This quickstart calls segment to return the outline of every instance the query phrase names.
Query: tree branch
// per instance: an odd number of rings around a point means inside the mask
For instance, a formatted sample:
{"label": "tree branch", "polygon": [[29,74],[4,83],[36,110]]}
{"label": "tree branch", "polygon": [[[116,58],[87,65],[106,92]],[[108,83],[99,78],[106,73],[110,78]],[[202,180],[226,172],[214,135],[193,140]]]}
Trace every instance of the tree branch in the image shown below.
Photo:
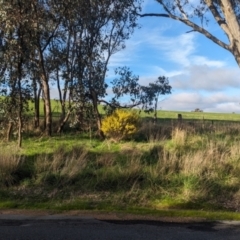
{"label": "tree branch", "polygon": [[229,29],[226,23],[226,20],[223,18],[221,16],[218,10],[215,5],[214,5],[212,0],[205,0],[205,1],[213,16],[221,28],[225,31],[228,36],[230,33]]}
{"label": "tree branch", "polygon": [[164,14],[158,13],[160,14],[154,13],[148,13],[144,14],[136,14],[139,15],[141,17],[150,17],[148,16],[153,17],[163,17],[170,18],[169,14]]}
{"label": "tree branch", "polygon": [[184,18],[184,19],[188,19],[187,15],[184,11],[180,3],[180,0],[177,0],[177,5],[181,13]]}
{"label": "tree branch", "polygon": [[139,102],[134,104],[128,105],[113,104],[110,103],[102,99],[103,100],[99,100],[99,103],[104,103],[113,108],[132,108],[140,105],[142,103]]}
{"label": "tree branch", "polygon": [[238,46],[238,51],[237,55],[239,55],[239,50],[240,46],[239,42],[240,36],[240,28],[238,20],[234,12],[234,7],[232,2],[230,1],[222,1],[222,5],[220,5],[225,16],[226,21],[229,31],[230,32],[226,32],[230,41],[230,45],[232,50],[234,50],[236,43]]}
{"label": "tree branch", "polygon": [[146,14],[137,14],[141,17],[166,17],[171,18],[175,20],[180,21],[192,28],[196,31],[204,35],[215,43],[227,50],[230,51],[231,51],[231,47],[227,44],[223,42],[217,38],[205,29],[196,24],[189,20],[184,18],[185,19],[176,16],[169,13],[170,14],[154,13],[148,13]]}

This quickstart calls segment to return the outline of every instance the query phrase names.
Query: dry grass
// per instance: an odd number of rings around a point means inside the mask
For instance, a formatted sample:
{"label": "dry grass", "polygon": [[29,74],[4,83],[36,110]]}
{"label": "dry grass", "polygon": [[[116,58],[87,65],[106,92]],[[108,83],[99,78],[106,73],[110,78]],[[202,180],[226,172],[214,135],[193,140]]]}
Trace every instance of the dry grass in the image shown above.
{"label": "dry grass", "polygon": [[1,150],[0,153],[0,185],[4,185],[9,186],[13,184],[15,180],[14,174],[16,173],[20,166],[23,161],[23,158],[12,151],[5,151]]}
{"label": "dry grass", "polygon": [[172,129],[172,126],[163,126],[158,124],[154,124],[154,122],[151,121],[143,122],[143,123],[141,127],[138,132],[139,138],[142,138],[148,142],[156,142],[164,140],[170,138]]}
{"label": "dry grass", "polygon": [[50,178],[50,182],[52,176],[54,183],[56,179],[57,176],[59,181],[62,185],[62,181],[66,182],[70,181],[76,177],[85,167],[87,164],[88,160],[87,156],[88,152],[85,150],[81,148],[75,148],[69,153],[64,147],[60,147],[52,156],[46,155],[41,155],[36,159],[35,164],[36,176],[40,177],[40,181],[43,182],[48,179]]}
{"label": "dry grass", "polygon": [[[155,164],[148,167],[148,180],[155,192],[154,195],[167,196],[181,202],[207,202],[235,209],[240,209],[239,191],[240,181],[240,141],[236,124],[233,126],[223,125],[218,129],[208,128],[199,130],[191,128],[189,131],[189,126],[184,126],[173,128],[172,131],[171,139],[166,138],[159,141],[156,140],[152,142],[151,148],[162,146],[158,151],[158,158]],[[146,165],[141,167],[146,169]]]}
{"label": "dry grass", "polygon": [[173,128],[172,135],[172,141],[176,144],[180,146],[184,146],[186,142],[187,138],[187,131],[179,128],[178,127],[174,129]]}
{"label": "dry grass", "polygon": [[[34,164],[33,184],[44,186],[62,187],[77,186],[79,191],[89,194],[97,194],[108,193],[106,198],[114,204],[132,204],[147,205],[156,201],[157,206],[174,205],[180,207],[189,203],[194,204],[214,204],[233,209],[240,209],[240,139],[238,135],[237,126],[222,126],[219,130],[211,128],[205,124],[204,128],[191,125],[173,126],[160,126],[149,123],[141,128],[141,133],[145,140],[141,142],[129,142],[115,143],[108,141],[92,147],[87,150],[81,147],[70,149],[62,147],[50,154],[42,154],[36,157]],[[9,181],[19,163],[15,158],[15,168],[2,170],[1,174],[9,177]],[[163,205],[161,200],[166,200]],[[3,159],[11,158],[7,156]]]}

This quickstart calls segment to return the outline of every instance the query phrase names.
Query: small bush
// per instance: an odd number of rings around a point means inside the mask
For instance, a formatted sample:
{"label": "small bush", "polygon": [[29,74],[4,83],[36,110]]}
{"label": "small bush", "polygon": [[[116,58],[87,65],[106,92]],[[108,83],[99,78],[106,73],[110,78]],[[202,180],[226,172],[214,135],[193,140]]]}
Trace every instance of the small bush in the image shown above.
{"label": "small bush", "polygon": [[137,132],[139,123],[139,116],[136,112],[132,111],[129,111],[118,109],[111,115],[103,119],[102,126],[102,130],[106,137],[118,141],[123,139],[127,139]]}

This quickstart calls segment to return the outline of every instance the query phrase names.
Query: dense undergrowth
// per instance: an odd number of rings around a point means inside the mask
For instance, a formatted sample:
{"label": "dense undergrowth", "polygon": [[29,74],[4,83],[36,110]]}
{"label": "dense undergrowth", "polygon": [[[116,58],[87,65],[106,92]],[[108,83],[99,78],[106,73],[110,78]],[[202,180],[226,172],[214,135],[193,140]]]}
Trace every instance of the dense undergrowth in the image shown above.
{"label": "dense undergrowth", "polygon": [[12,208],[16,207],[27,208],[83,209],[116,209],[132,206],[145,207],[153,209],[191,209],[240,211],[240,124],[227,122],[218,127],[211,124],[198,125],[187,122],[173,125],[169,120],[169,124],[154,124],[150,122],[145,122],[133,141],[121,142],[102,141],[81,135],[71,134],[49,138],[43,138],[32,137],[25,140],[23,149],[14,149],[14,143],[1,143],[0,156],[0,208]]}

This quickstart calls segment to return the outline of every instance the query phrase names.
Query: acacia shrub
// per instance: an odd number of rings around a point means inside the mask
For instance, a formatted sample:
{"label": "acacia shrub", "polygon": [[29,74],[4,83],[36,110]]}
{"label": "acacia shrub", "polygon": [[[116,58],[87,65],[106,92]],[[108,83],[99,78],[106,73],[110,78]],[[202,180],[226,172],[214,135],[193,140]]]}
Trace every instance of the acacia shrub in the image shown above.
{"label": "acacia shrub", "polygon": [[111,139],[117,141],[125,139],[125,140],[131,138],[137,131],[139,126],[140,120],[139,116],[135,111],[131,111],[127,110],[117,109],[109,116],[103,119],[102,123],[102,127],[101,129],[106,137]]}

